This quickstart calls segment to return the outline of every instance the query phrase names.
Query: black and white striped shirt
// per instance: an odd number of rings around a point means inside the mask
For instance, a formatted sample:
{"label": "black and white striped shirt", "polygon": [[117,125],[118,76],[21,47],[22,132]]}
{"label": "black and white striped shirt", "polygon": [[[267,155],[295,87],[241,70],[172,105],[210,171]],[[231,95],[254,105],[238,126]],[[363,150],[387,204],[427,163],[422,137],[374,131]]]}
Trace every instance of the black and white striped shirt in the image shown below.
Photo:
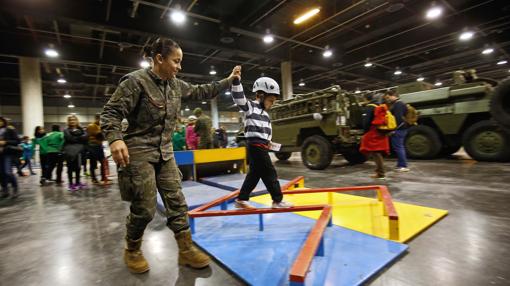
{"label": "black and white striped shirt", "polygon": [[272,137],[272,129],[269,115],[266,111],[262,109],[259,102],[246,99],[242,85],[235,80],[232,89],[232,95],[234,103],[237,104],[244,113],[245,136],[248,142],[252,144],[269,144]]}

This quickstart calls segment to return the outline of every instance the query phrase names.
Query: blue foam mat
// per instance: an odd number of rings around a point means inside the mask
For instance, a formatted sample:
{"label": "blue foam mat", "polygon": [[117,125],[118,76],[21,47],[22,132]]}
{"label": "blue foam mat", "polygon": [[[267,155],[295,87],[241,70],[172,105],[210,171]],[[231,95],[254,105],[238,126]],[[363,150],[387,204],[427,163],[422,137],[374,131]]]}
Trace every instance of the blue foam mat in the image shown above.
{"label": "blue foam mat", "polygon": [[[202,178],[199,180],[200,182],[208,185],[213,186],[227,190],[234,191],[241,188],[242,185],[246,176],[245,174],[241,174],[232,174],[210,177]],[[250,196],[256,196],[268,193],[264,184],[261,179]],[[288,182],[288,180],[279,179],[280,184],[282,185]]]}
{"label": "blue foam mat", "polygon": [[[187,203],[190,210],[216,199],[222,197],[231,193],[231,192],[226,190],[203,184],[193,181],[182,181],[182,191],[185,197]],[[164,211],[165,207],[159,193],[157,195],[157,207],[159,211]]]}
{"label": "blue foam mat", "polygon": [[[264,214],[264,231],[259,231],[258,225],[259,221],[258,215],[196,218],[194,240],[197,244],[245,282],[251,285],[289,285],[289,271],[312,227],[316,221],[305,217],[290,213]],[[327,228],[324,235],[325,243],[325,256],[321,257],[316,256],[313,261],[304,285],[359,285],[371,277],[406,251],[406,245],[335,226]],[[265,206],[254,203],[258,207]],[[230,203],[229,209],[233,207]]]}

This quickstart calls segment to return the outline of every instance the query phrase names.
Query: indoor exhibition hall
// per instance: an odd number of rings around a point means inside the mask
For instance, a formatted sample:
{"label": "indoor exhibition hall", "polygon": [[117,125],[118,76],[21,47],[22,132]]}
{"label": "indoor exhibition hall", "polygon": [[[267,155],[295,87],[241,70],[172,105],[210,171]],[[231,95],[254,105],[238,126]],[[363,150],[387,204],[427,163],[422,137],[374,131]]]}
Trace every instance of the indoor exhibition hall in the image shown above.
{"label": "indoor exhibition hall", "polygon": [[18,286],[161,285],[194,286],[354,286],[461,286],[510,285],[510,1],[497,0],[2,0],[0,7],[0,253],[0,285]]}

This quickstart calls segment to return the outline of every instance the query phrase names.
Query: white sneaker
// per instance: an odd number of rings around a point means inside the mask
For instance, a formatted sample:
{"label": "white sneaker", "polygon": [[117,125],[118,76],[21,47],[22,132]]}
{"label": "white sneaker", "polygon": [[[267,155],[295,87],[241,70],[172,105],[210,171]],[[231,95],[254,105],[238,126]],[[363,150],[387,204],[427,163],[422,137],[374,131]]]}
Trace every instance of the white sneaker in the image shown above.
{"label": "white sneaker", "polygon": [[234,204],[235,208],[242,209],[255,209],[255,207],[249,204],[248,201],[247,201],[236,199]]}
{"label": "white sneaker", "polygon": [[272,208],[288,208],[293,207],[293,204],[289,202],[283,201],[282,201],[278,203],[274,202],[272,204]]}
{"label": "white sneaker", "polygon": [[400,172],[409,172],[410,170],[409,168],[405,167],[397,167],[395,170],[395,171]]}

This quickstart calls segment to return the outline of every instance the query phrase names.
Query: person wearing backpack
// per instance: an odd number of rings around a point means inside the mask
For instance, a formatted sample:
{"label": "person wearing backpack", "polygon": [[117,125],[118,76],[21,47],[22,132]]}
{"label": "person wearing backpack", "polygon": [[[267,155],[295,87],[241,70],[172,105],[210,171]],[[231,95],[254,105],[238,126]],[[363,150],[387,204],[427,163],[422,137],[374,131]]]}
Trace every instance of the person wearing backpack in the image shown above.
{"label": "person wearing backpack", "polygon": [[393,150],[397,156],[397,163],[395,171],[400,172],[407,172],[411,170],[408,167],[404,142],[407,135],[407,130],[410,125],[407,121],[406,117],[408,113],[408,107],[406,104],[399,100],[399,94],[394,90],[390,90],[386,92],[384,97],[385,101],[390,105],[390,111],[394,116],[396,120],[397,127],[392,134],[391,139],[391,145]]}
{"label": "person wearing backpack", "polygon": [[382,103],[381,95],[366,94],[365,97],[368,102],[364,116],[364,121],[369,123],[367,131],[362,137],[360,147],[360,152],[366,156],[372,158],[376,165],[376,174],[372,178],[383,180],[385,180],[384,160],[384,156],[389,154],[389,140],[387,135],[388,123],[388,109],[386,105]]}

